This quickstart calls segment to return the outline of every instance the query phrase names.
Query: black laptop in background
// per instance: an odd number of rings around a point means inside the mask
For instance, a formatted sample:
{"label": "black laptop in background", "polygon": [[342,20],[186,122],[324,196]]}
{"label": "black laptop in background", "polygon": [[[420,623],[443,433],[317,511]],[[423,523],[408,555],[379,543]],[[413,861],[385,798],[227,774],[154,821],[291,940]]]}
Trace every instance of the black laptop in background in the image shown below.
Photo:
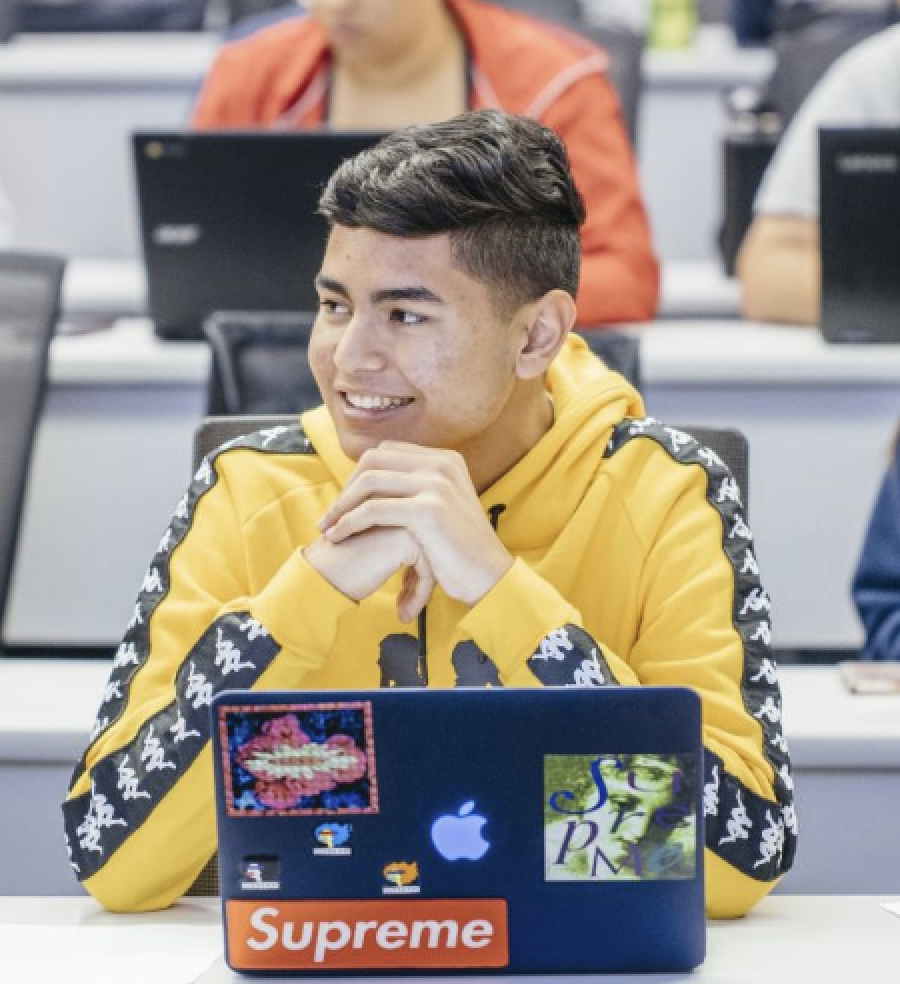
{"label": "black laptop in background", "polygon": [[325,221],[315,212],[323,186],[341,162],[377,142],[384,133],[310,131],[298,133],[156,131],[132,135],[143,250],[147,277],[149,313],[160,336],[170,339],[201,339],[203,320],[215,310],[314,310],[318,305],[312,281],[320,266],[326,233]]}
{"label": "black laptop in background", "polygon": [[900,343],[900,127],[843,127],[821,127],[819,132],[822,275],[822,331],[826,341],[838,343]]}

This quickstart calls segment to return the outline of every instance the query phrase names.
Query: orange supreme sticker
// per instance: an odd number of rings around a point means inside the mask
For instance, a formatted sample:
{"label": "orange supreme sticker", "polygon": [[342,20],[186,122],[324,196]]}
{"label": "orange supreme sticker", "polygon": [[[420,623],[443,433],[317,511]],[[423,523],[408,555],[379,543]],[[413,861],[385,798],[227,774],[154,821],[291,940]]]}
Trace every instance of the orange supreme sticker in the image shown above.
{"label": "orange supreme sticker", "polygon": [[507,903],[502,899],[410,899],[315,901],[238,900],[227,900],[228,963],[236,970],[423,968],[501,968],[508,965]]}

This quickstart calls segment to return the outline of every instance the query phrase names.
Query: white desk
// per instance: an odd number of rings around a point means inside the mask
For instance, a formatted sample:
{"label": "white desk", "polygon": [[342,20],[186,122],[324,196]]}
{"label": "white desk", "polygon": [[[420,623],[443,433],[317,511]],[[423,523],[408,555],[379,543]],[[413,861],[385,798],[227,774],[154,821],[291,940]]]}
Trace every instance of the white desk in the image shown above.
{"label": "white desk", "polygon": [[897,806],[900,801],[900,696],[853,696],[843,688],[834,667],[784,667],[780,671],[784,712],[784,727],[793,761],[799,832],[798,852],[793,868],[777,891],[794,894],[900,891],[900,852],[895,851]]}
{"label": "white desk", "polygon": [[[166,912],[130,916],[105,913],[90,900],[47,898],[0,898],[0,978],[18,984],[58,984],[122,984],[236,984],[250,980],[273,980],[234,975],[223,965],[217,901],[187,899]],[[844,984],[854,980],[870,984],[894,984],[897,978],[897,955],[900,944],[900,918],[884,906],[898,906],[898,897],[780,897],[765,899],[746,919],[709,923],[707,960],[692,974],[607,976],[577,978],[602,984],[641,984],[645,982],[732,984],[809,984]],[[520,982],[555,979],[520,977]],[[428,978],[406,977],[412,982]],[[472,977],[447,980],[480,980]]]}
{"label": "white desk", "polygon": [[[189,117],[196,91],[216,51],[217,39],[203,34],[172,35],[24,36],[0,48],[0,133],[4,134],[0,177],[17,209],[19,233],[23,246],[53,250],[72,256],[134,257],[138,249],[128,136],[135,129],[181,127]],[[639,162],[648,206],[661,255],[667,259],[713,259],[721,206],[721,136],[726,126],[722,95],[736,85],[761,83],[772,70],[771,52],[737,49],[724,26],[704,26],[695,47],[682,52],[646,52],[645,81],[638,140]]]}
{"label": "white desk", "polygon": [[[794,894],[899,892],[900,888],[900,853],[892,848],[896,835],[896,806],[900,799],[900,696],[854,697],[841,688],[834,667],[782,667],[785,731],[793,755],[801,841],[795,866],[777,891]],[[81,891],[70,872],[62,836],[61,803],[73,766],[83,750],[109,673],[109,661],[0,660],[0,787],[4,792],[4,808],[0,813],[0,893],[78,895]]]}
{"label": "white desk", "polygon": [[223,950],[218,900],[207,899],[185,900],[170,910],[138,915],[117,915],[103,911],[92,899],[19,897],[0,897],[0,979],[7,984],[179,984],[195,982]]}
{"label": "white desk", "polygon": [[[61,308],[64,316],[83,320],[92,317],[137,316],[147,313],[147,286],[143,266],[138,260],[120,259],[73,259],[68,263],[64,280]],[[738,317],[740,312],[740,289],[737,281],[724,275],[720,263],[713,261],[673,261],[663,265],[659,318],[725,318]]]}
{"label": "white desk", "polygon": [[76,259],[68,260],[63,281],[60,307],[63,317],[86,318],[93,316],[107,317],[136,316],[147,314],[147,286],[143,263],[137,259]]}
{"label": "white desk", "polygon": [[[775,637],[778,647],[856,647],[862,638],[847,588],[887,456],[900,405],[900,347],[830,347],[813,331],[730,322],[685,322],[662,322],[641,328],[648,411],[664,420],[683,424],[734,425],[744,430],[750,440],[750,511],[766,583],[775,601]],[[110,645],[118,642],[151,555],[189,478],[191,435],[204,411],[208,353],[203,345],[159,342],[144,322],[130,321],[112,331],[56,339],[51,353],[50,390],[38,438],[6,628],[8,643]],[[53,600],[53,620],[46,619],[48,598]]]}

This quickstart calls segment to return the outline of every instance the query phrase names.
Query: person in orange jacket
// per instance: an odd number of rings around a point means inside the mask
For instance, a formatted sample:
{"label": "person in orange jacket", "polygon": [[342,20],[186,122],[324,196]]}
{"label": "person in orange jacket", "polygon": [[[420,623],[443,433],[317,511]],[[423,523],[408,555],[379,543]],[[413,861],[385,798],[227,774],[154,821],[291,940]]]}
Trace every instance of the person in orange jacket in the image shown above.
{"label": "person in orange jacket", "polygon": [[411,123],[444,120],[468,108],[496,108],[534,118],[554,129],[566,144],[574,177],[588,209],[582,232],[583,263],[577,305],[579,327],[587,329],[606,324],[647,320],[655,315],[659,290],[659,270],[632,152],[615,90],[609,79],[607,54],[594,44],[556,26],[477,0],[312,0],[306,4],[310,16],[283,22],[222,48],[199,97],[192,123],[202,129],[265,127],[288,130],[328,125],[336,129],[392,130]]}

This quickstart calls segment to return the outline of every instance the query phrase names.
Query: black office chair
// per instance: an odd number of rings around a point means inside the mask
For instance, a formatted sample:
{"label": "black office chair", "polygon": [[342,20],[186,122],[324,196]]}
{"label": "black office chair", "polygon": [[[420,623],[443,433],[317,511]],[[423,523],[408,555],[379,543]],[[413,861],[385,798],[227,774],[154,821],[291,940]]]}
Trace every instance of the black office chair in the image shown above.
{"label": "black office chair", "polygon": [[322,402],[307,359],[307,348],[315,314],[302,312],[218,312],[205,321],[204,330],[212,349],[211,371],[208,390],[207,411],[209,415],[232,414],[258,415],[299,413]]}
{"label": "black office chair", "polygon": [[3,624],[36,430],[44,399],[49,345],[57,319],[64,261],[53,257],[0,252],[0,631]]}
{"label": "black office chair", "polygon": [[19,0],[6,0],[0,4],[0,43],[10,40],[18,31],[20,27],[20,17],[21,13]]}
{"label": "black office chair", "polygon": [[[213,348],[207,398],[208,416],[237,415],[297,414],[321,403],[321,397],[308,363],[307,348],[314,315],[300,312],[220,312],[211,316],[204,325],[204,332]],[[641,392],[640,340],[636,337],[606,330],[584,332],[583,336],[591,348],[610,369],[619,372]]]}
{"label": "black office chair", "polygon": [[[195,468],[202,462],[203,458],[229,440],[259,430],[281,425],[288,426],[297,422],[294,415],[266,415],[262,416],[240,416],[208,417],[199,424],[194,437],[193,457]],[[705,426],[686,426],[676,425],[677,429],[690,433],[700,444],[714,451],[730,470],[740,490],[745,514],[747,509],[747,495],[749,475],[749,451],[747,439],[743,433],[733,428],[713,428]]]}
{"label": "black office chair", "polygon": [[604,363],[609,369],[621,373],[639,392],[643,391],[640,348],[640,341],[637,336],[627,335],[605,329],[594,331],[585,331],[581,334],[591,349]]}
{"label": "black office chair", "polygon": [[207,0],[61,0],[15,0],[19,9],[19,28],[25,32],[75,33],[79,32],[195,31],[204,28]]}

